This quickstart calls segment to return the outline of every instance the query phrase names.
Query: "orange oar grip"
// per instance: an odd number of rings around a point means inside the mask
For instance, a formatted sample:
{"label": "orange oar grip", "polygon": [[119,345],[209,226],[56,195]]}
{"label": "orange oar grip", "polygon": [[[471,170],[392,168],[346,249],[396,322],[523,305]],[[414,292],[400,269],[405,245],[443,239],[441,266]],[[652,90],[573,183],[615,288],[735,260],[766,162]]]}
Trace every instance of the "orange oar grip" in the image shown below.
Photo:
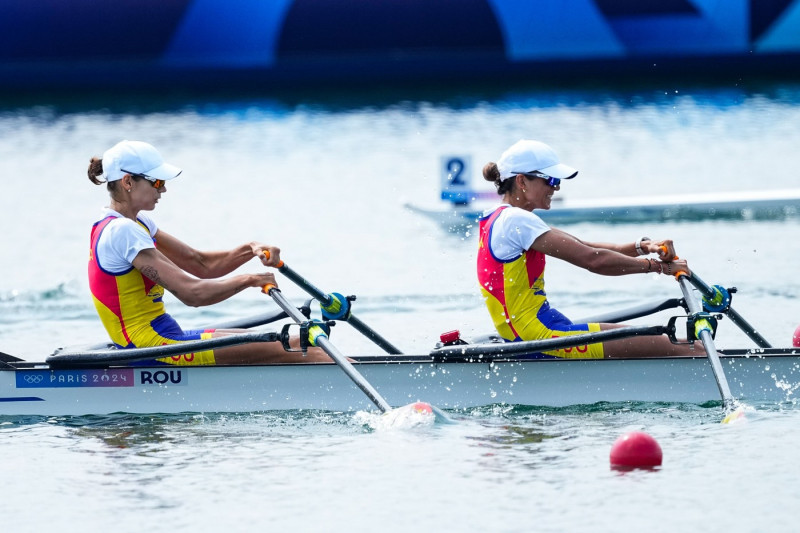
{"label": "orange oar grip", "polygon": [[270,283],[268,283],[262,287],[262,292],[266,294],[269,294],[270,290],[275,289],[277,289],[277,285]]}
{"label": "orange oar grip", "polygon": [[690,276],[691,275],[682,270],[680,271],[679,271],[673,275],[676,280],[679,281],[680,281],[681,276],[686,276],[688,279]]}
{"label": "orange oar grip", "polygon": [[[263,253],[268,260],[270,258],[270,254],[268,250],[263,250]],[[279,268],[283,266],[284,264],[283,260],[282,262],[281,260],[277,266]]]}
{"label": "orange oar grip", "polygon": [[[666,246],[663,245],[659,247],[665,254],[667,253],[668,249]],[[672,261],[680,259],[678,258],[680,257],[676,256],[672,258]]]}

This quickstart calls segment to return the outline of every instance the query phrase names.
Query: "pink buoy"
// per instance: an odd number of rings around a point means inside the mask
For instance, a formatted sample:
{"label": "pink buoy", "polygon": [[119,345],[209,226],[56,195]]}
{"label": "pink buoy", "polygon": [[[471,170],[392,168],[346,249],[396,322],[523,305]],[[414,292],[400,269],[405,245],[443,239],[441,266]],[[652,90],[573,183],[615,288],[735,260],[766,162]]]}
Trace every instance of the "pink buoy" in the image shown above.
{"label": "pink buoy", "polygon": [[416,402],[411,405],[411,409],[416,413],[422,415],[433,415],[433,410],[430,404],[423,402]]}
{"label": "pink buoy", "polygon": [[617,469],[648,468],[653,468],[662,464],[662,451],[660,446],[656,440],[648,434],[641,432],[632,432],[620,437],[614,444],[611,449],[610,458],[611,467]]}
{"label": "pink buoy", "polygon": [[800,325],[798,325],[798,326],[794,333],[793,338],[793,346],[796,347],[800,347]]}

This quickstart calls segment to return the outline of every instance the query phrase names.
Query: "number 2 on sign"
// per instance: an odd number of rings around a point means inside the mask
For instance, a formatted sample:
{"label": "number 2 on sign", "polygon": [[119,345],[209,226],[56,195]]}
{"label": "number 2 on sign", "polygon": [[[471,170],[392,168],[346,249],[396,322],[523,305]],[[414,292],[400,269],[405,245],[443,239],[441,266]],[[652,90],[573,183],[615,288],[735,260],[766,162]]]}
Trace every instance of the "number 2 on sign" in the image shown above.
{"label": "number 2 on sign", "polygon": [[464,161],[460,158],[451,158],[446,161],[446,170],[449,182],[451,186],[462,186],[467,185],[463,177],[465,166]]}

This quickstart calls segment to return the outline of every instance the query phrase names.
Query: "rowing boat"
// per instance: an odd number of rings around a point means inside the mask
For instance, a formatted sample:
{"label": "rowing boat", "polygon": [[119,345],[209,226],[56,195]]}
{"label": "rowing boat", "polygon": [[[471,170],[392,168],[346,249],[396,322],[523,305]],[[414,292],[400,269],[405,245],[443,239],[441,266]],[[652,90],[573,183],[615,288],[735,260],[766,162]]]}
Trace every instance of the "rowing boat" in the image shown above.
{"label": "rowing boat", "polygon": [[[77,415],[119,413],[244,412],[303,409],[354,411],[372,408],[372,404],[334,364],[284,364],[249,366],[148,367],[123,365],[100,365],[76,368],[57,368],[46,363],[16,362],[0,368],[0,415]],[[395,406],[423,399],[443,409],[460,409],[499,404],[509,404],[550,407],[611,402],[656,402],[700,404],[720,401],[709,363],[701,351],[696,358],[574,360],[526,359],[519,357],[482,358],[477,356],[438,358],[435,353],[423,355],[383,355],[355,357],[354,367]],[[792,402],[800,383],[800,348],[722,351],[721,360],[735,397],[754,403]]]}
{"label": "rowing boat", "polygon": [[[150,348],[116,349],[106,343],[82,349],[61,348],[39,362],[30,362],[0,352],[0,415],[40,415],[49,416],[121,413],[248,412],[305,409],[352,412],[377,406],[385,413],[395,406],[421,401],[446,409],[461,409],[500,404],[555,407],[603,402],[656,402],[700,404],[722,400],[746,401],[754,404],[792,402],[800,383],[800,348],[773,348],[731,305],[731,289],[708,285],[694,273],[689,280],[702,298],[702,308],[686,283],[683,297],[580,320],[584,322],[623,322],[681,306],[687,313],[685,317],[673,316],[666,325],[625,327],[558,338],[509,343],[490,335],[470,343],[455,335],[444,335],[428,354],[406,355],[352,314],[350,304],[355,298],[323,293],[283,263],[278,269],[319,301],[323,321],[310,319],[310,300],[299,308],[292,308],[273,286],[269,292],[283,310],[219,326],[258,329],[230,336]],[[386,353],[351,357],[352,363],[336,356],[333,363],[226,366],[155,366],[152,359],[238,344],[279,341],[288,348],[289,328],[296,326],[326,338],[322,346],[332,347],[319,326],[330,320],[345,320],[376,343]],[[702,342],[707,350],[723,313],[758,346],[704,355],[701,347],[696,357],[631,358],[594,360],[542,358],[541,351],[572,347],[578,351],[587,344],[641,335],[665,335],[677,343],[678,320],[685,318],[687,342]],[[257,328],[288,317],[295,321],[276,332]]]}
{"label": "rowing boat", "polygon": [[[625,223],[677,221],[722,220],[780,220],[800,216],[800,188],[779,190],[719,191],[704,193],[663,194],[647,196],[596,198],[565,198],[560,195],[553,197],[550,209],[537,213],[547,224],[560,225],[588,222],[609,223]],[[440,170],[440,202],[434,206],[405,203],[404,207],[410,211],[434,220],[453,233],[463,233],[476,225],[485,210],[496,206],[500,198],[494,190],[476,190],[472,185],[472,162],[469,156],[442,156]]]}
{"label": "rowing boat", "polygon": [[[588,222],[603,223],[627,223],[677,221],[726,220],[783,220],[800,216],[800,189],[766,190],[629,197],[576,199],[555,197],[549,210],[538,213],[547,224],[560,225]],[[499,198],[496,193],[474,192],[453,194],[443,190],[442,199],[449,202],[444,206],[421,206],[407,202],[404,207],[414,213],[422,215],[437,222],[453,233],[460,233],[476,225],[484,210],[497,204]]]}

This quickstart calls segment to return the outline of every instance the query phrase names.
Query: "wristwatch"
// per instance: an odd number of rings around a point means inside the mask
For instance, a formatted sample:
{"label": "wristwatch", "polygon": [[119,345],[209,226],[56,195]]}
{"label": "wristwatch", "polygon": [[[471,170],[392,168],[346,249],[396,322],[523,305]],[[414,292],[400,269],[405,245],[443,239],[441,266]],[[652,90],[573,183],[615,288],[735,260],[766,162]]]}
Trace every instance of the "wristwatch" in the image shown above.
{"label": "wristwatch", "polygon": [[640,237],[635,243],[635,248],[636,250],[638,255],[646,255],[649,253],[645,251],[641,248],[642,241],[648,241],[652,240],[648,237]]}

